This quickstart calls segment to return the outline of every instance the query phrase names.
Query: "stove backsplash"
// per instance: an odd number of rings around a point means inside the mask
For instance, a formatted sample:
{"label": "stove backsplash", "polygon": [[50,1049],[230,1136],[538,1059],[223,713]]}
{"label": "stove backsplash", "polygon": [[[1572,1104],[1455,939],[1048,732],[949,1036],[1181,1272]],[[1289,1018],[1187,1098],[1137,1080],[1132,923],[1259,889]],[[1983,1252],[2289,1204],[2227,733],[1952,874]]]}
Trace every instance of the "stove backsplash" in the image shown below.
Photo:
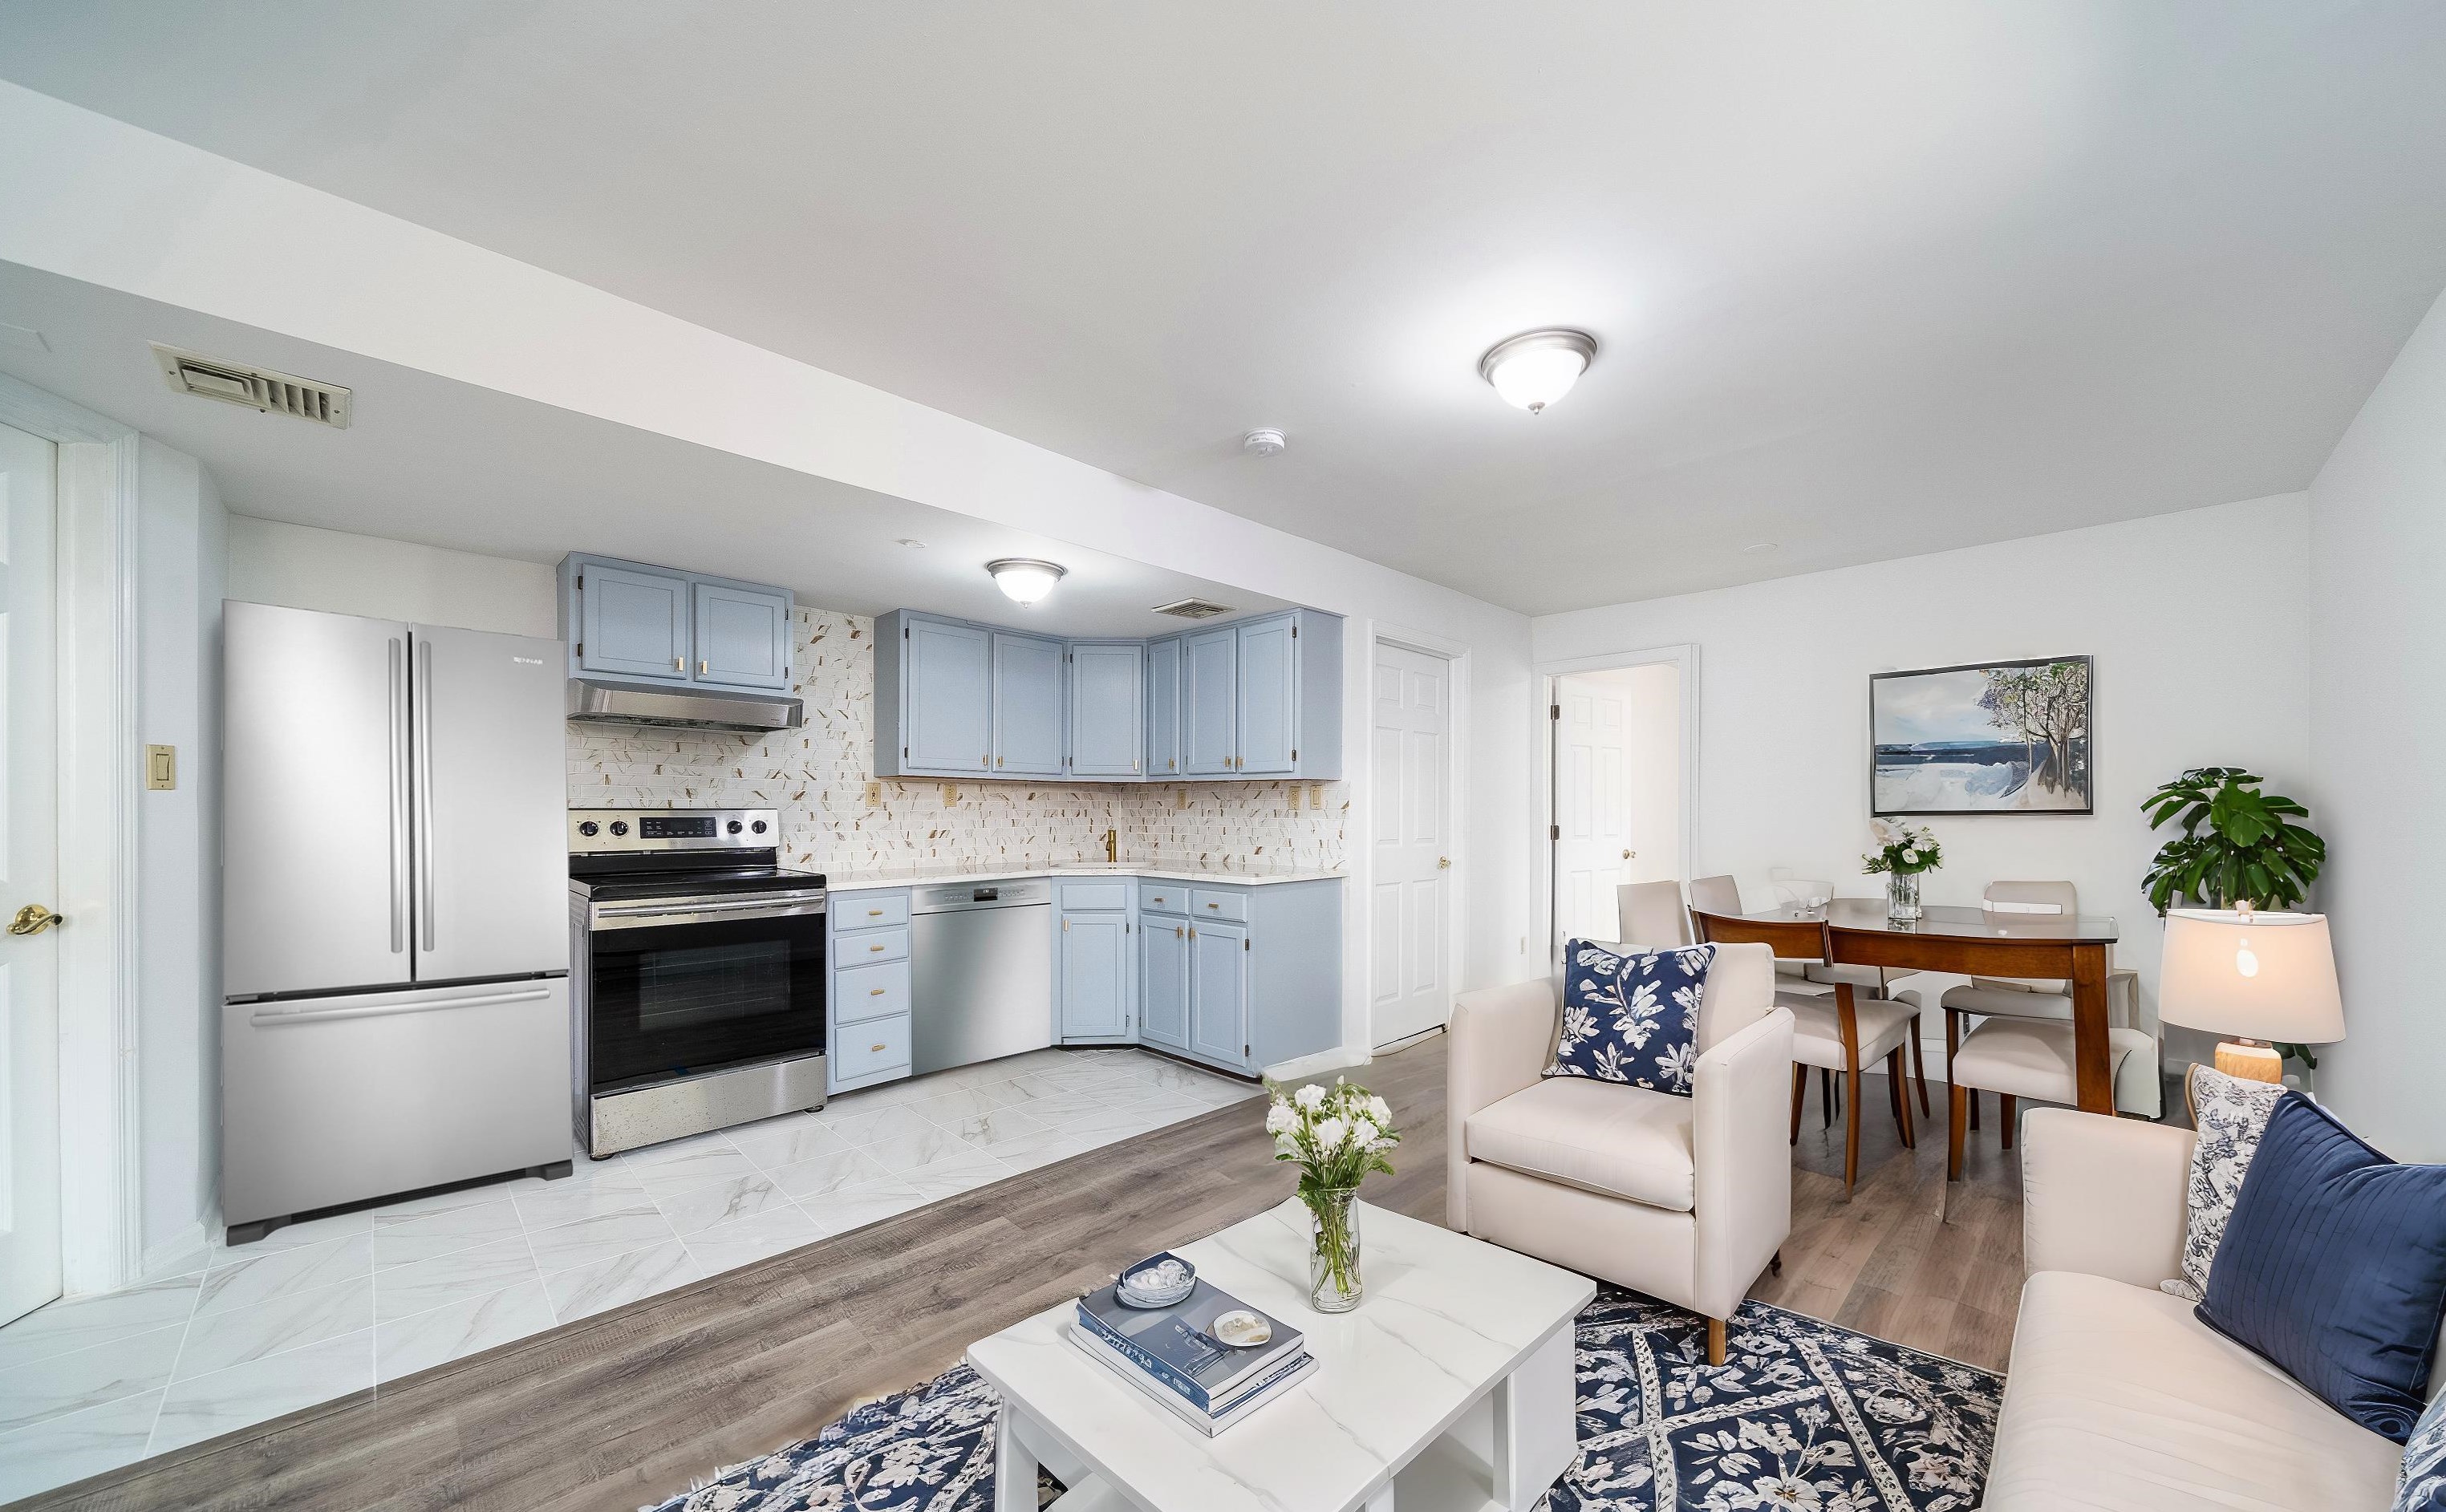
{"label": "stove backsplash", "polygon": [[1101,859],[1103,831],[1118,830],[1121,857],[1228,870],[1341,868],[1345,863],[1345,785],[1249,781],[1133,785],[1008,781],[958,782],[955,801],[946,805],[938,779],[881,779],[882,803],[869,807],[863,790],[873,775],[873,619],[802,607],[796,612],[798,679],[794,690],[807,709],[801,728],[768,736],[572,724],[569,728],[569,800],[572,806],[774,807],[781,811],[783,865],[838,874],[917,867],[993,868]]}

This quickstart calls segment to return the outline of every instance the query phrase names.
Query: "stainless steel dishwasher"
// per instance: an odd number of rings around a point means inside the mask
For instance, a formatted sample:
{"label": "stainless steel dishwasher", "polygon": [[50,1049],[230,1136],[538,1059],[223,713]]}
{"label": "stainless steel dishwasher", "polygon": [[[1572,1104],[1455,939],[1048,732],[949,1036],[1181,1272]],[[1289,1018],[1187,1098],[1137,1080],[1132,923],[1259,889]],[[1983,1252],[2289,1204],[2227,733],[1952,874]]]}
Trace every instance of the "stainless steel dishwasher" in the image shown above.
{"label": "stainless steel dishwasher", "polygon": [[1047,1047],[1054,1042],[1051,884],[1044,879],[986,885],[954,885],[917,888],[913,899],[911,936],[913,1073],[921,1074]]}

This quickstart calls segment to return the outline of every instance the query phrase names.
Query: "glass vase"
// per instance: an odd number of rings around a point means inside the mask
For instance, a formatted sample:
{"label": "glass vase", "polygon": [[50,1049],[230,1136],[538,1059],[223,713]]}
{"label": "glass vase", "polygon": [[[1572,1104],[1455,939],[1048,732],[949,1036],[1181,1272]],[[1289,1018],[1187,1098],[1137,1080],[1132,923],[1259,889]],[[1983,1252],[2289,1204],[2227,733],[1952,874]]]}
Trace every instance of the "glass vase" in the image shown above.
{"label": "glass vase", "polygon": [[1361,1242],[1355,1187],[1326,1188],[1305,1198],[1311,1217],[1310,1305],[1321,1313],[1341,1313],[1354,1308],[1362,1298]]}
{"label": "glass vase", "polygon": [[1886,886],[1889,920],[1904,922],[1916,921],[1924,917],[1920,898],[1920,874],[1894,872],[1889,874]]}

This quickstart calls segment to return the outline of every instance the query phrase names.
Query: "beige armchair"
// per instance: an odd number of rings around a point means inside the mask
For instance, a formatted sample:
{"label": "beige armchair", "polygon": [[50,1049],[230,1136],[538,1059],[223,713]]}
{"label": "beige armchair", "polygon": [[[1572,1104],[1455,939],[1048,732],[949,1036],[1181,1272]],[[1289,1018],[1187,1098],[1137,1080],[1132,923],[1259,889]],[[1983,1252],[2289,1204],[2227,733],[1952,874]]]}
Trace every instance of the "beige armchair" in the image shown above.
{"label": "beige armchair", "polygon": [[1558,982],[1550,979],[1464,994],[1457,999],[1447,1036],[1448,1226],[1692,1310],[1707,1316],[1710,1362],[1723,1360],[1725,1321],[1786,1239],[1791,1227],[1791,1162],[1783,1129],[1792,1055],[1792,1015],[1775,1005],[1773,961],[1766,946],[1721,946],[1702,997],[1694,1095],[1688,1098],[1576,1077],[1548,1078],[1559,1011]]}

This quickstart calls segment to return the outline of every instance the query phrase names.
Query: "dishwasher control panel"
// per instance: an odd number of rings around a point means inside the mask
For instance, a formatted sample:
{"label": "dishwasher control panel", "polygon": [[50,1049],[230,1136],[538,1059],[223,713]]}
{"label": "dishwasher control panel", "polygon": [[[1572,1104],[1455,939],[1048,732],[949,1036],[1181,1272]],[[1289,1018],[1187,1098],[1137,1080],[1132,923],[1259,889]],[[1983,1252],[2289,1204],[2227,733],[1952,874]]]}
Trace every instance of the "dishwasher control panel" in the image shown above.
{"label": "dishwasher control panel", "polygon": [[917,888],[913,898],[912,912],[921,914],[975,908],[1046,905],[1052,901],[1051,883],[1044,878],[981,884],[957,884]]}

